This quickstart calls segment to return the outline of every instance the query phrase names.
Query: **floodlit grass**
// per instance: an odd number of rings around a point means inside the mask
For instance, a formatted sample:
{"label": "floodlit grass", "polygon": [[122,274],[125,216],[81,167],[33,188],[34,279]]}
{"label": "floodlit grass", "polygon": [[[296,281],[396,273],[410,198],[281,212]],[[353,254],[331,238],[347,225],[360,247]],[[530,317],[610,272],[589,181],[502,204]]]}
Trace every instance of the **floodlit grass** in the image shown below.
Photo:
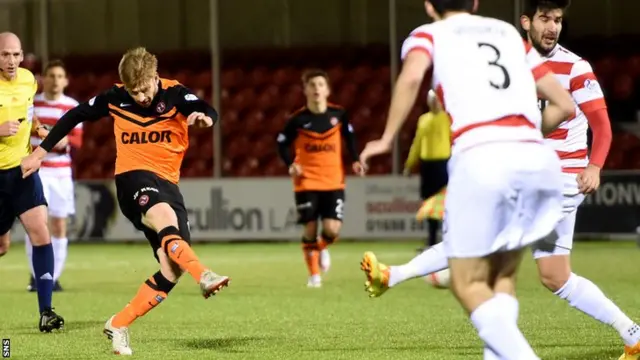
{"label": "floodlit grass", "polygon": [[[228,244],[194,245],[201,259],[215,271],[232,277],[231,286],[212,299],[204,300],[199,294],[195,282],[186,275],[164,303],[131,326],[132,347],[136,358],[143,359],[368,359],[439,359],[482,358],[481,344],[461,309],[448,291],[433,289],[419,279],[400,285],[378,299],[369,299],[363,289],[364,276],[359,270],[359,260],[364,250],[374,250],[382,261],[393,263],[404,262],[413,256],[416,243],[341,243],[332,248],[333,266],[321,289],[307,289],[305,269],[298,244]],[[103,323],[128,302],[142,282],[158,268],[147,245],[106,244],[72,244],[62,283],[66,291],[53,296],[56,310],[65,317],[67,325],[63,333],[39,334],[36,295],[25,291],[28,275],[28,267],[20,244],[16,244],[10,253],[0,260],[0,337],[11,339],[11,359],[103,359],[112,357],[108,340],[102,334]],[[616,332],[573,309],[539,285],[532,259],[528,258],[522,268],[518,290],[521,303],[520,326],[542,359],[616,360],[623,348]],[[610,243],[578,244],[573,256],[574,270],[597,284],[633,317],[639,318],[640,298],[638,294],[638,249],[632,244]]]}

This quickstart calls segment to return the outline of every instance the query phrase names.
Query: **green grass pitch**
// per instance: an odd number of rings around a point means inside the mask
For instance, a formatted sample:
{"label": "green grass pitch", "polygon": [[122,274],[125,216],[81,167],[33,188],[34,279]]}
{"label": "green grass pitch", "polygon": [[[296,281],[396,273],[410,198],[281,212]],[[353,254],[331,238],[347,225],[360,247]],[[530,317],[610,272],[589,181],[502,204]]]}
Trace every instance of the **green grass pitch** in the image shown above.
{"label": "green grass pitch", "polygon": [[[481,359],[481,344],[462,310],[447,290],[435,290],[419,279],[400,285],[378,299],[369,299],[364,292],[364,277],[358,266],[363,251],[374,250],[383,262],[400,263],[412,258],[417,243],[341,243],[332,248],[333,267],[324,279],[324,288],[306,289],[306,274],[298,244],[196,244],[195,248],[204,263],[210,265],[215,271],[232,277],[231,286],[209,301],[202,298],[194,281],[187,275],[162,304],[130,328],[134,357],[140,359],[346,359]],[[15,244],[11,252],[0,260],[0,337],[11,339],[11,359],[111,359],[110,342],[101,334],[104,322],[127,303],[142,282],[158,268],[147,245],[107,244],[72,244],[66,269],[61,280],[67,291],[54,296],[55,309],[66,318],[67,326],[62,333],[42,334],[37,331],[37,310],[36,295],[25,291],[28,269],[21,244]],[[570,359],[591,360],[618,359],[623,348],[616,332],[582,314],[539,286],[533,262],[528,256],[521,271],[518,289],[521,309],[520,326],[542,359]],[[638,292],[638,248],[629,243],[588,243],[577,245],[573,256],[574,270],[595,282],[633,318],[639,319],[640,299]]]}

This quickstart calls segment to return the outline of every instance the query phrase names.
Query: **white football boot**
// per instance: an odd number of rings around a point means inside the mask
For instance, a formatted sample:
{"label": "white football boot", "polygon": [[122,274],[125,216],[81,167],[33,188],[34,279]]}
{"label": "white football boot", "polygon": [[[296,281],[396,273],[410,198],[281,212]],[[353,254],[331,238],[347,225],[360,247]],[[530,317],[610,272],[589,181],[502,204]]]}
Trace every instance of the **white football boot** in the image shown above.
{"label": "white football boot", "polygon": [[322,287],[322,283],[321,276],[319,275],[313,275],[308,278],[307,287],[310,288],[318,288]]}
{"label": "white football boot", "polygon": [[127,327],[116,328],[112,325],[112,321],[115,316],[114,314],[106,323],[103,332],[112,342],[113,353],[117,355],[132,355],[132,350],[130,347],[129,335]]}

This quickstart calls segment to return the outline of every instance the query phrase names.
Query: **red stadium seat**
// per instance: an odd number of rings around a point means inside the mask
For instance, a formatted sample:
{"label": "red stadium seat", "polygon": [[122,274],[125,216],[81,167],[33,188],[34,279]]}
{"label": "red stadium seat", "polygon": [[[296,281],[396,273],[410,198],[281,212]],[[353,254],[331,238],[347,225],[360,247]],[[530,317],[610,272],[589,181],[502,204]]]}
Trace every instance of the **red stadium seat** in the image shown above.
{"label": "red stadium seat", "polygon": [[193,84],[190,86],[193,88],[200,88],[204,90],[205,91],[209,91],[212,87],[212,73],[210,70],[206,70],[199,73],[194,76],[192,80]]}

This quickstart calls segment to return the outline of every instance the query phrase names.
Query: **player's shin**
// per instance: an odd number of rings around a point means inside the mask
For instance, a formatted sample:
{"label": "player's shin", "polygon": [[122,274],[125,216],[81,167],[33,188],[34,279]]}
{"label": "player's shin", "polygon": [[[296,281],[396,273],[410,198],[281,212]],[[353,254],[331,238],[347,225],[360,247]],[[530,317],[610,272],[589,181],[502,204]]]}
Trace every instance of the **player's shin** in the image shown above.
{"label": "player's shin", "polygon": [[611,300],[591,281],[575,274],[571,273],[567,282],[557,291],[554,294],[567,301],[573,307],[601,322],[611,326],[616,329],[627,346],[634,346],[640,342],[640,327],[635,323]]}
{"label": "player's shin", "polygon": [[142,284],[134,298],[114,317],[111,323],[116,328],[128,327],[138,318],[143,316],[162,302],[173,288],[176,284],[165,278],[159,270]]}
{"label": "player's shin", "polygon": [[32,266],[33,266],[35,276],[39,307],[40,313],[52,307],[52,294],[54,282],[53,280],[54,266],[54,257],[52,244],[48,244],[39,246],[33,246]]}
{"label": "player's shin", "polygon": [[[517,324],[518,308],[518,301],[513,297],[503,293],[494,293],[489,284],[495,279],[507,277],[505,274],[516,271],[521,255],[514,252],[513,257],[508,254],[502,254],[496,259],[489,257],[473,259],[449,259],[452,279],[452,290],[465,309],[469,312],[471,320],[478,332],[479,337],[483,340],[487,347],[491,348],[501,359],[524,359],[528,360],[538,359],[530,346],[518,328]],[[494,276],[495,269],[500,272]]]}
{"label": "player's shin", "polygon": [[443,242],[431,247],[414,258],[409,262],[403,265],[390,267],[389,285],[390,287],[410,279],[425,276],[439,271],[448,268],[448,263]]}
{"label": "player's shin", "polygon": [[316,239],[310,239],[305,236],[303,236],[301,240],[302,248],[304,259],[308,269],[310,276],[320,276],[319,254],[319,250],[318,243]]}
{"label": "player's shin", "polygon": [[200,282],[202,274],[206,269],[201,263],[193,250],[187,242],[181,237],[178,229],[174,226],[169,226],[159,231],[158,236],[161,240],[161,245],[164,251],[169,257],[173,261],[180,266],[180,268],[186,271],[198,282]]}

